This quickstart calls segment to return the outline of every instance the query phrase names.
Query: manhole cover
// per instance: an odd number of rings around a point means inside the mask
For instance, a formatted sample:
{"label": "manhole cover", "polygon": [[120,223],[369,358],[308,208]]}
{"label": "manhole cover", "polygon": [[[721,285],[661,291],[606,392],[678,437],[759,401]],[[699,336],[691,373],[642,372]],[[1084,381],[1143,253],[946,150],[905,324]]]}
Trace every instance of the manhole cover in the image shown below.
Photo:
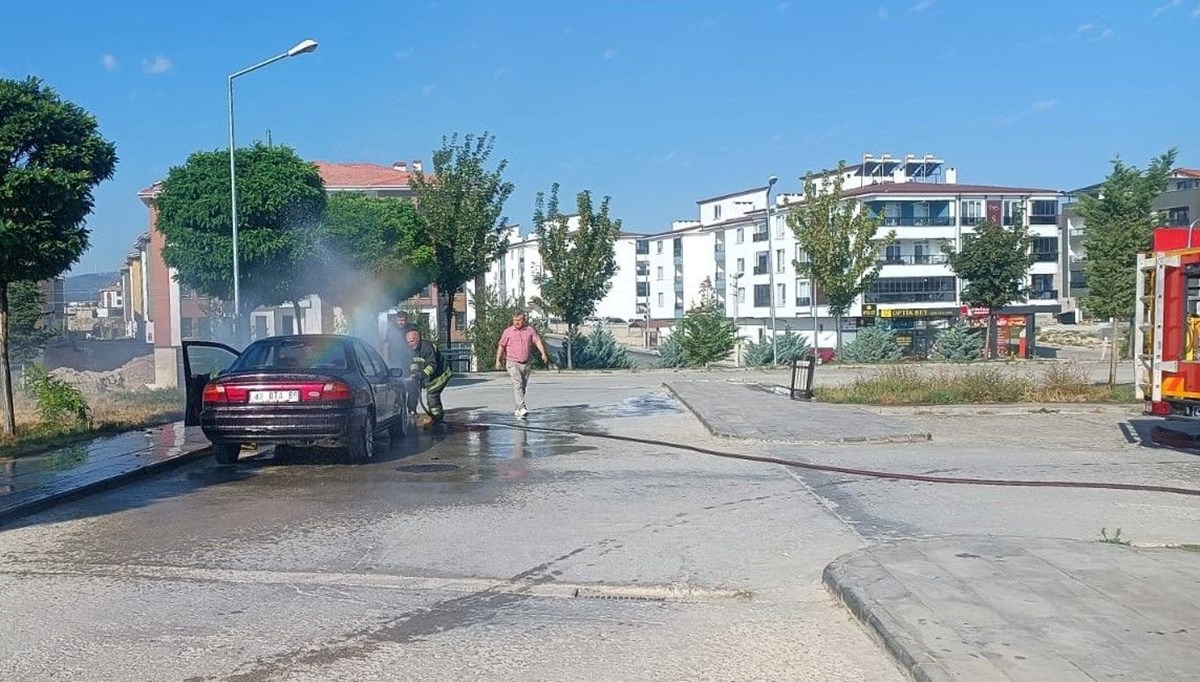
{"label": "manhole cover", "polygon": [[408,473],[443,473],[458,470],[460,467],[456,465],[444,464],[418,464],[414,465],[406,465],[397,467],[397,471]]}

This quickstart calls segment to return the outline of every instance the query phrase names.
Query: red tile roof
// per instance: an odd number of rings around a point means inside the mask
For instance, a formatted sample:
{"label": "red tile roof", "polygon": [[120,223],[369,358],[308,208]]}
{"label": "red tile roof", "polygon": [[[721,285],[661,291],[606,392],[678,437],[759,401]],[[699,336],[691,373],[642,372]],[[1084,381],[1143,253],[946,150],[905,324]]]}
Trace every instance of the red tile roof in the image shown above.
{"label": "red tile roof", "polygon": [[1172,170],[1172,174],[1178,177],[1200,178],[1200,170],[1187,168],[1176,168]]}
{"label": "red tile roof", "polygon": [[314,161],[326,187],[330,189],[349,188],[408,188],[410,184],[410,173],[385,166],[366,163],[334,163],[322,161]]}
{"label": "red tile roof", "polygon": [[850,197],[880,194],[905,195],[957,195],[961,194],[1006,195],[1053,195],[1062,194],[1059,190],[1032,188],[946,183],[908,182],[886,182],[843,191],[843,196]]}

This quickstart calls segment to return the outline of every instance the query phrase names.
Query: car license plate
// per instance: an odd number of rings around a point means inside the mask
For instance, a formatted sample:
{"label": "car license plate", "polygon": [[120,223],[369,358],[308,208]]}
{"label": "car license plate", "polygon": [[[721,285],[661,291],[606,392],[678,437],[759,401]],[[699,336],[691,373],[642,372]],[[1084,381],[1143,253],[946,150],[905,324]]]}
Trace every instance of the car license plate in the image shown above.
{"label": "car license plate", "polygon": [[299,402],[300,398],[299,391],[293,390],[277,390],[275,391],[268,390],[264,391],[249,391],[249,402],[258,404],[267,403],[290,403]]}

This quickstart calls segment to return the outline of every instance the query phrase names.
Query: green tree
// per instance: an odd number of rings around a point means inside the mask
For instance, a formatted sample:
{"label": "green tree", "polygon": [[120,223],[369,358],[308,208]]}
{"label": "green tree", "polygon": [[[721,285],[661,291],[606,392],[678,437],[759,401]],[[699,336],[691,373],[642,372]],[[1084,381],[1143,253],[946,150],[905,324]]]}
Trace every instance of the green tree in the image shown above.
{"label": "green tree", "polygon": [[677,327],[670,336],[660,342],[658,347],[659,355],[658,366],[664,368],[679,368],[685,366],[682,348],[679,340],[681,333]]}
{"label": "green tree", "polygon": [[558,196],[559,184],[553,183],[548,205],[541,191],[536,195],[534,216],[543,268],[537,279],[541,292],[541,300],[551,314],[560,317],[567,323],[566,354],[568,369],[573,369],[574,355],[571,350],[579,326],[611,288],[611,279],[618,271],[614,247],[622,222],[609,217],[610,197],[604,197],[597,212],[593,206],[590,192],[585,190],[576,195],[577,225],[571,228],[569,217],[560,213]]}
{"label": "green tree", "polygon": [[705,366],[726,359],[733,350],[738,330],[726,317],[711,286],[706,284],[701,287],[699,302],[688,310],[679,323],[678,329],[671,337],[678,335],[683,362],[687,366]]}
{"label": "green tree", "polygon": [[[298,323],[303,319],[298,300],[312,292],[308,275],[313,269],[316,234],[326,203],[324,187],[316,166],[303,160],[289,147],[258,144],[237,150],[239,282],[242,311],[234,311],[242,335],[242,315],[256,307],[292,301]],[[203,295],[231,301],[233,290],[229,150],[194,152],[183,165],[171,168],[156,199],[157,227],[167,238],[162,257],[168,265],[177,269],[177,281]]]}
{"label": "green tree", "polygon": [[[618,343],[614,335],[602,327],[597,327],[587,334],[582,334],[576,329],[568,331],[568,342],[559,349],[560,366],[565,363],[574,368],[589,369],[626,369],[632,367],[626,348]],[[572,353],[573,357],[567,357],[568,352]]]}
{"label": "green tree", "polygon": [[951,326],[938,335],[929,356],[932,360],[944,362],[968,362],[977,360],[982,356],[983,340],[977,329],[971,329],[961,322]]}
{"label": "green tree", "polygon": [[962,292],[962,300],[970,306],[988,308],[987,338],[988,358],[997,357],[997,342],[996,323],[999,310],[1013,302],[1023,300],[1028,296],[1027,278],[1029,269],[1037,260],[1032,250],[1033,240],[1027,229],[1023,212],[1017,209],[1012,216],[1012,228],[985,221],[976,226],[973,235],[964,235],[962,247],[956,251],[952,244],[945,244],[942,249],[954,274],[966,282]]}
{"label": "green tree", "polygon": [[895,231],[890,231],[881,238],[877,235],[883,216],[872,216],[867,209],[842,198],[846,163],[839,162],[837,172],[824,175],[824,186],[819,188],[812,173],[805,176],[803,200],[789,210],[786,219],[807,259],[793,261],[798,273],[809,278],[815,289],[822,291],[836,324],[836,345],[840,354],[842,346],[842,319],[857,298],[872,287],[880,271],[880,254],[895,240]]}
{"label": "green tree", "polygon": [[44,300],[37,282],[22,281],[12,283],[9,288],[9,331],[10,355],[11,361],[18,365],[28,363],[36,358],[40,350],[52,335],[52,331],[44,327]]}
{"label": "green tree", "polygon": [[1155,219],[1152,208],[1154,199],[1165,190],[1169,175],[1178,151],[1173,148],[1152,160],[1144,171],[1124,164],[1118,157],[1112,163],[1113,169],[1096,194],[1085,194],[1079,198],[1078,212],[1083,217],[1086,228],[1083,244],[1087,257],[1084,268],[1089,288],[1084,303],[1091,314],[1112,320],[1114,341],[1109,374],[1109,386],[1115,385],[1118,331],[1117,324],[1131,319],[1134,311],[1136,292],[1136,256],[1151,249]]}
{"label": "green tree", "polygon": [[312,268],[307,287],[354,316],[359,326],[368,318],[373,328],[377,314],[422,290],[432,280],[433,252],[425,226],[411,201],[398,198],[376,198],[353,192],[337,192],[328,197],[318,237],[315,259],[317,266]]}
{"label": "green tree", "polygon": [[880,326],[868,326],[858,330],[854,338],[837,357],[840,362],[865,364],[873,364],[895,362],[901,359],[903,354],[902,349],[896,341],[894,333]]}
{"label": "green tree", "polygon": [[[413,189],[417,210],[425,222],[433,252],[433,281],[438,285],[439,295],[445,295],[444,324],[440,324],[447,348],[450,342],[450,321],[454,315],[453,298],[466,282],[486,272],[494,260],[504,253],[507,245],[505,240],[506,220],[502,215],[503,206],[515,187],[502,178],[508,162],[502,159],[494,170],[487,170],[486,165],[494,149],[494,137],[485,132],[482,136],[466,135],[460,145],[457,134],[443,138],[442,147],[432,155],[433,174],[415,171],[413,175]],[[477,279],[476,291],[484,288]]]}
{"label": "green tree", "polygon": [[19,81],[0,79],[0,384],[4,413],[2,435],[11,436],[15,433],[9,342],[9,291],[11,283],[55,278],[76,263],[89,244],[89,232],[84,220],[93,208],[93,188],[111,176],[117,162],[115,146],[100,135],[96,118],[75,104],[62,100],[53,90],[34,77]]}

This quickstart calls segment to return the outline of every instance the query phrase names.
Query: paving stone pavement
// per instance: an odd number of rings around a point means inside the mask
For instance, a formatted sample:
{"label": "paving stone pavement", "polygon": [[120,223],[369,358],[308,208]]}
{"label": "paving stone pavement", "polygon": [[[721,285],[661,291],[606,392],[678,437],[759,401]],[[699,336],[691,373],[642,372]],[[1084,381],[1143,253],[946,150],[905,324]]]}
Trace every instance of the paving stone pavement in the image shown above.
{"label": "paving stone pavement", "polygon": [[1200,660],[1200,554],[1174,548],[1135,548],[1103,543],[1046,538],[948,537],[877,545],[842,557],[826,567],[823,581],[916,680],[1195,680]]}
{"label": "paving stone pavement", "polygon": [[878,414],[855,406],[825,404],[791,399],[758,385],[719,381],[671,381],[663,385],[695,414],[710,432],[717,436],[777,442],[804,443],[917,442],[930,440],[930,433],[921,430],[903,418]]}
{"label": "paving stone pavement", "polygon": [[85,494],[206,454],[210,444],[197,427],[185,427],[181,421],[167,425],[110,436],[55,448],[41,454],[16,457],[0,457],[0,525],[13,518],[34,512],[65,500]]}

